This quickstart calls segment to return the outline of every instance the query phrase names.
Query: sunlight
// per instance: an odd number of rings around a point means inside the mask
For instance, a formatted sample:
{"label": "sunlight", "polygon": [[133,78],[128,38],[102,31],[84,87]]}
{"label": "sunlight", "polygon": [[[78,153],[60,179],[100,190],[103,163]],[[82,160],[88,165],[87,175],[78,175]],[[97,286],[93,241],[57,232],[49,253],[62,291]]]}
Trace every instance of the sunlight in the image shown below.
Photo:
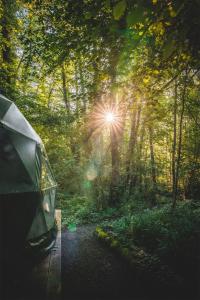
{"label": "sunlight", "polygon": [[111,112],[107,112],[105,115],[105,121],[108,123],[113,123],[115,121],[115,117],[114,113]]}
{"label": "sunlight", "polygon": [[93,111],[91,115],[90,114],[89,127],[96,133],[97,133],[103,129],[107,129],[112,130],[116,135],[120,134],[122,127],[123,120],[122,113],[122,108],[121,110],[118,104],[114,104],[106,102],[100,102],[95,106]]}

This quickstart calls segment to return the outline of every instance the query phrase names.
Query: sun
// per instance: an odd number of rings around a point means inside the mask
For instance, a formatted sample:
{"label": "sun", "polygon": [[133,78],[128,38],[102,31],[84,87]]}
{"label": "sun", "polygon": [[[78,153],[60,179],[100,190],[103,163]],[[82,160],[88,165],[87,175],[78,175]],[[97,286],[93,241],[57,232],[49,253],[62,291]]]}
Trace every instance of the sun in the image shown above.
{"label": "sun", "polygon": [[105,120],[107,123],[111,123],[115,122],[115,116],[113,112],[106,112],[105,115]]}
{"label": "sun", "polygon": [[123,127],[123,111],[119,105],[108,102],[100,102],[94,107],[93,111],[90,115],[88,126],[92,135],[95,132],[97,134],[101,131],[105,129],[106,130],[108,129],[117,135],[120,135],[121,132]]}

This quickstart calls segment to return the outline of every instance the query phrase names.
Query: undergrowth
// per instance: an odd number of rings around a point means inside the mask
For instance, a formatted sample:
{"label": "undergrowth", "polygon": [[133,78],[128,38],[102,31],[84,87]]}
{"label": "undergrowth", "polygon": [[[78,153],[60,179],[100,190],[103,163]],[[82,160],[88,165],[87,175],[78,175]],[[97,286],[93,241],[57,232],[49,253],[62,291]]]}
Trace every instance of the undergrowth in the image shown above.
{"label": "undergrowth", "polygon": [[69,226],[72,224],[79,225],[81,224],[100,223],[104,221],[108,221],[114,218],[119,217],[119,213],[117,209],[115,208],[107,208],[102,210],[98,210],[95,205],[93,201],[92,202],[89,198],[82,196],[76,196],[72,197],[65,197],[65,201],[61,201],[62,217],[62,226]]}
{"label": "undergrowth", "polygon": [[170,205],[166,205],[160,208],[146,209],[135,214],[130,213],[118,219],[113,221],[109,224],[109,228],[123,240],[132,241],[150,252],[159,254],[160,256],[164,256],[170,252],[175,252],[181,245],[185,241],[187,241],[193,237],[196,238],[200,232],[200,205],[188,202],[178,204],[175,210],[172,213]]}
{"label": "undergrowth", "polygon": [[200,204],[193,202],[182,202],[177,205],[176,209],[173,212],[170,205],[165,205],[161,207],[156,207],[152,209],[145,209],[142,211],[135,213],[130,213],[110,222],[104,222],[103,228],[113,236],[125,247],[130,249],[135,245],[150,254],[158,256],[164,263],[170,266],[172,270],[181,276],[184,280],[186,286],[190,286],[190,290],[196,290],[198,285],[195,279],[199,277],[200,263]]}

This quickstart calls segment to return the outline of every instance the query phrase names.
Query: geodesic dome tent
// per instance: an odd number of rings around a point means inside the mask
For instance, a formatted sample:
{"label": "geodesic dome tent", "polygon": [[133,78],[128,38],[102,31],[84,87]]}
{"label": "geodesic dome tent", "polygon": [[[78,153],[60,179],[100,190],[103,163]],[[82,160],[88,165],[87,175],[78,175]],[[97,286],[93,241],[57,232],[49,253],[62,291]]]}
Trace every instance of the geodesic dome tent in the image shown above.
{"label": "geodesic dome tent", "polygon": [[40,138],[13,102],[0,95],[0,230],[1,238],[0,242],[3,246],[6,252],[11,245],[20,248],[27,244],[31,247],[37,246],[38,247],[44,243],[46,237],[55,226],[55,201],[56,185],[43,144]]}

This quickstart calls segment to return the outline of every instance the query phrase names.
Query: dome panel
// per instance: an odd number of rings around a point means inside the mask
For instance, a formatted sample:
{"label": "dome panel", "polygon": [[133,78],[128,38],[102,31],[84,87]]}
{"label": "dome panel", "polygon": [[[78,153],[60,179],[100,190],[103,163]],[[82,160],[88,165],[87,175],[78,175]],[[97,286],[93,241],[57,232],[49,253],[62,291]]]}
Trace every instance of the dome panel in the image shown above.
{"label": "dome panel", "polygon": [[11,101],[6,98],[2,95],[0,93],[0,122],[1,120],[8,110],[12,103]]}
{"label": "dome panel", "polygon": [[11,131],[7,130],[9,136],[13,146],[14,146],[26,169],[34,184],[35,188],[39,190],[40,188],[37,183],[39,182],[39,178],[36,178],[38,175],[36,171],[35,165],[36,149],[36,142],[18,133]]}
{"label": "dome panel", "polygon": [[0,173],[0,194],[6,194],[23,192],[34,191],[35,189],[33,182],[29,174],[24,166],[24,164],[15,148],[15,147],[7,132],[5,128],[0,128],[0,168],[1,172]]}
{"label": "dome panel", "polygon": [[31,126],[26,119],[19,110],[13,102],[11,105],[4,116],[1,122],[3,124],[14,131],[18,132],[27,137],[31,139],[36,141],[37,143],[41,143],[41,139],[40,138]]}

